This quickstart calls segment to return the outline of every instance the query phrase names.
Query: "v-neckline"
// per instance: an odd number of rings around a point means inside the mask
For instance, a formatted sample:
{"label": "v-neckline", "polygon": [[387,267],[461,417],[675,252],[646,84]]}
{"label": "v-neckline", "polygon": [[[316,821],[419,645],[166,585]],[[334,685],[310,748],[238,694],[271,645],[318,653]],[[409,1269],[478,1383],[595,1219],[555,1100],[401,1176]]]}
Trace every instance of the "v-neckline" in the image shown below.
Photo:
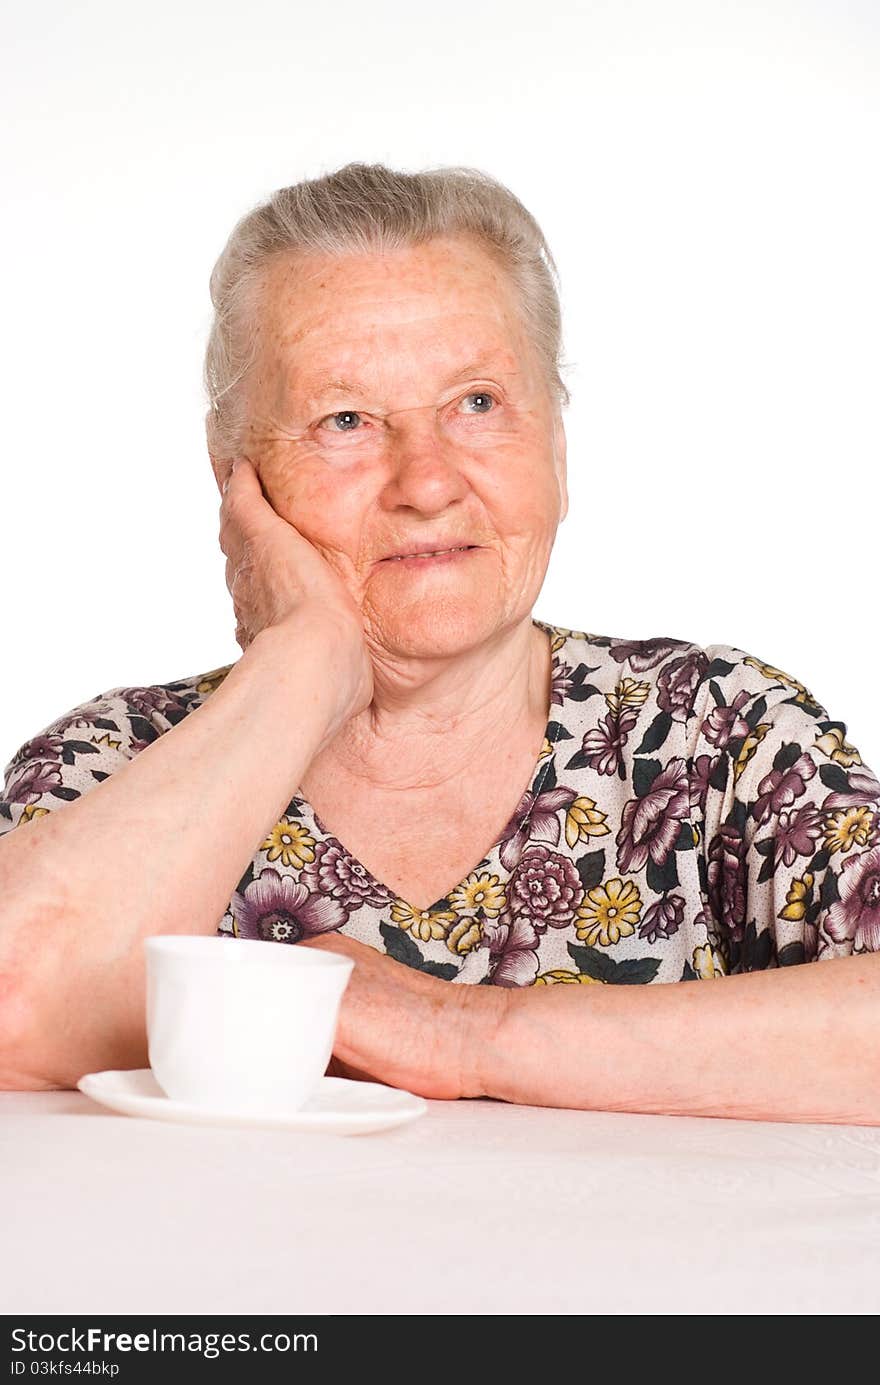
{"label": "v-neckline", "polygon": [[[452,884],[447,892],[425,908],[412,904],[380,878],[348,848],[343,840],[325,824],[310,802],[300,794],[295,794],[292,801],[308,814],[322,839],[335,841],[351,862],[367,875],[390,900],[400,903],[415,915],[428,915],[448,909],[450,897],[465,886],[471,875],[481,870],[492,869],[504,881],[512,872],[507,870],[500,861],[500,851],[503,838],[499,835],[476,864],[471,867],[460,880]],[[532,624],[543,630],[547,637],[550,655],[550,696],[544,732],[537,759],[531,769],[528,780],[502,830],[504,832],[526,795],[531,794],[525,810],[508,836],[521,830],[532,810],[555,759],[557,742],[563,728],[558,718],[554,718],[552,690],[554,657],[553,642],[556,632],[553,627],[533,618]],[[545,757],[545,747],[549,744],[550,752]]]}

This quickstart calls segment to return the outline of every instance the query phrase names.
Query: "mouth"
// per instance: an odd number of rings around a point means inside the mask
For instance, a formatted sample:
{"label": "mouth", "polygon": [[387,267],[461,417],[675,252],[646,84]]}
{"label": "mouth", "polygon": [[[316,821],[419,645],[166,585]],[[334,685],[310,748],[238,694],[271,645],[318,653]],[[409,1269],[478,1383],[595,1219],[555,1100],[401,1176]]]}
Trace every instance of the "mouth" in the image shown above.
{"label": "mouth", "polygon": [[472,551],[477,545],[461,545],[453,547],[402,554],[392,555],[381,561],[392,562],[424,561]]}

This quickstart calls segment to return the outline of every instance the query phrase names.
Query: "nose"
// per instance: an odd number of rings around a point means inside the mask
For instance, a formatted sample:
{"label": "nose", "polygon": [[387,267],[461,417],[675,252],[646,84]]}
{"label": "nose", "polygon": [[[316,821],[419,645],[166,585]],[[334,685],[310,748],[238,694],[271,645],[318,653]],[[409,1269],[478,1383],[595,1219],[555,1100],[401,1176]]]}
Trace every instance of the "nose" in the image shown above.
{"label": "nose", "polygon": [[383,505],[390,509],[406,507],[424,514],[439,514],[467,494],[468,484],[460,464],[461,460],[454,442],[444,434],[435,410],[429,407],[403,410],[387,417],[389,440],[387,452],[388,473],[381,497]]}

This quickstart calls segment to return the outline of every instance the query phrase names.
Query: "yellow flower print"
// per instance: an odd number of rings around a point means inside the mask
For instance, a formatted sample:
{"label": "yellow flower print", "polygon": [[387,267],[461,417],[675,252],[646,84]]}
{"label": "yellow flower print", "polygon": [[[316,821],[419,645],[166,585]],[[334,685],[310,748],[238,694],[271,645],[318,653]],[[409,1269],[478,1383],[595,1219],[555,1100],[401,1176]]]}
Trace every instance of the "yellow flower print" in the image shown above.
{"label": "yellow flower print", "polygon": [[108,732],[100,737],[90,737],[90,743],[97,745],[104,745],[112,749],[119,749],[121,745],[121,740],[112,740]]}
{"label": "yellow flower print", "polygon": [[301,826],[285,816],[277,823],[259,849],[268,852],[268,861],[273,862],[280,859],[285,866],[299,868],[315,859],[315,839]]}
{"label": "yellow flower print", "polygon": [[596,809],[595,801],[588,797],[582,796],[575,799],[566,813],[565,828],[566,843],[572,849],[579,840],[608,834],[611,830],[607,824],[607,814]]}
{"label": "yellow flower print", "polygon": [[567,638],[571,637],[589,640],[594,640],[600,637],[580,631],[574,631],[562,627],[554,626],[552,627],[553,634],[551,640],[551,653],[557,653],[562,648]]}
{"label": "yellow flower print", "polygon": [[554,969],[537,976],[533,984],[542,984],[547,985],[560,984],[607,984],[606,982],[586,974],[563,969]]}
{"label": "yellow flower print", "polygon": [[215,691],[223,682],[231,669],[232,665],[227,665],[204,674],[196,686],[196,691],[200,693],[205,693],[209,694]]}
{"label": "yellow flower print", "polygon": [[50,810],[30,804],[25,807],[20,820],[22,822],[26,822],[41,816],[48,814]]}
{"label": "yellow flower print", "polygon": [[420,910],[399,899],[392,904],[391,912],[392,920],[421,941],[425,942],[446,939],[450,926],[458,922],[456,915],[450,911],[439,911],[435,913]]}
{"label": "yellow flower print", "polygon": [[719,952],[708,944],[696,948],[693,952],[693,969],[701,979],[708,979],[727,974],[725,964]]}
{"label": "yellow flower print", "polygon": [[449,895],[449,902],[456,914],[463,914],[469,911],[480,910],[489,918],[495,918],[501,913],[505,903],[505,893],[499,877],[495,874],[472,872],[461,885],[457,886]]}
{"label": "yellow flower print", "polygon": [[838,728],[833,728],[814,741],[814,745],[832,760],[847,769],[853,765],[862,765],[863,761],[858,750],[844,738],[843,732]]}
{"label": "yellow flower print", "polygon": [[803,877],[793,879],[786,896],[786,905],[778,914],[778,918],[790,921],[799,922],[803,920],[811,900],[814,878],[812,873],[806,872]]}
{"label": "yellow flower print", "polygon": [[450,930],[446,940],[449,950],[458,955],[465,955],[471,951],[480,944],[483,934],[482,921],[471,917],[465,917],[460,919]]}
{"label": "yellow flower print", "polygon": [[743,662],[752,666],[757,669],[766,677],[796,689],[798,693],[797,702],[809,702],[814,705],[819,705],[809,690],[799,681],[779,669],[764,663],[752,656],[746,656]]}
{"label": "yellow flower print", "polygon": [[745,739],[741,748],[734,767],[734,782],[736,783],[749,761],[754,755],[758,745],[764,738],[770,728],[770,723],[760,723]]}
{"label": "yellow flower print", "polygon": [[832,854],[836,852],[847,853],[856,844],[862,846],[866,845],[871,834],[875,815],[868,806],[859,806],[854,808],[836,810],[826,814],[823,831],[825,848]]}
{"label": "yellow flower print", "polygon": [[593,945],[608,946],[633,933],[640,916],[642,905],[639,889],[633,881],[615,878],[588,891],[576,914],[576,931],[579,939]]}
{"label": "yellow flower print", "polygon": [[541,763],[545,759],[553,753],[553,748],[548,738],[545,736],[541,750],[539,754],[537,763]]}
{"label": "yellow flower print", "polygon": [[639,707],[643,705],[649,695],[650,685],[647,681],[640,681],[630,677],[625,677],[618,682],[614,691],[605,694],[605,700],[613,714],[617,715],[623,707]]}

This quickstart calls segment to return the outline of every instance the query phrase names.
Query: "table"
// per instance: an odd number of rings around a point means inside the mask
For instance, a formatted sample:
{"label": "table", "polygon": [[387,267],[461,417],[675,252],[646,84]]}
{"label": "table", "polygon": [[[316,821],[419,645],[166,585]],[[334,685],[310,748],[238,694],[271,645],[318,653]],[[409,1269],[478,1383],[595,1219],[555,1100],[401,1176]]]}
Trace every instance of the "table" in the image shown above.
{"label": "table", "polygon": [[487,1100],[430,1103],[426,1116],[397,1130],[355,1137],[181,1125],[114,1115],[76,1091],[0,1094],[0,1165],[3,1181],[1,1311],[8,1314],[601,1314],[876,1313],[880,1308],[880,1128],[754,1122],[523,1107]]}

